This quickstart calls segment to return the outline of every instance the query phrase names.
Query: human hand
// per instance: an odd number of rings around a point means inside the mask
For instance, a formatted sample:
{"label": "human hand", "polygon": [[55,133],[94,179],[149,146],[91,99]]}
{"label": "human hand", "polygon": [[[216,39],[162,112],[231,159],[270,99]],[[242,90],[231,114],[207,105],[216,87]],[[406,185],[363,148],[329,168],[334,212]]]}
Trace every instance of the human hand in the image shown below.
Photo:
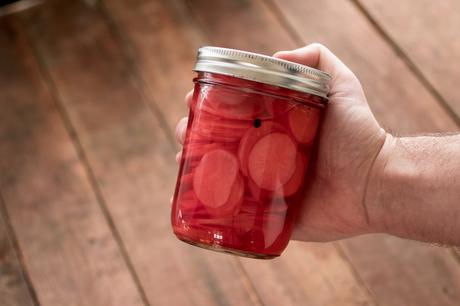
{"label": "human hand", "polygon": [[[310,165],[314,167],[310,184],[308,184],[302,209],[293,233],[293,239],[307,241],[329,241],[374,231],[374,227],[368,216],[365,201],[366,188],[369,174],[373,163],[386,139],[386,133],[379,125],[372,114],[361,86],[355,75],[334,55],[326,48],[319,44],[312,44],[305,47],[291,51],[276,52],[275,57],[317,68],[328,73],[332,76],[329,100],[319,132],[317,158]],[[176,127],[176,137],[179,142],[183,143],[188,118],[183,118]],[[190,92],[186,97],[186,101],[190,106],[191,96]],[[178,153],[177,160],[181,159]]]}

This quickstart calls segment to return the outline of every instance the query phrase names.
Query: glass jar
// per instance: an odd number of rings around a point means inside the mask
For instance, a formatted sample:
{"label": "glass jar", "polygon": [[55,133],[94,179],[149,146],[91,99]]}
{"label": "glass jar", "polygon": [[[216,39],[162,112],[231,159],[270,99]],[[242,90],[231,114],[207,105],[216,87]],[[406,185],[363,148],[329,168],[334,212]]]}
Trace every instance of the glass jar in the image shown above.
{"label": "glass jar", "polygon": [[326,105],[330,76],[313,68],[267,56],[236,50],[213,47],[199,48],[195,70],[199,75],[194,79],[195,85],[172,209],[172,224],[175,235],[182,241],[204,248],[249,257],[266,259],[279,256],[287,245],[301,204],[305,187],[305,177],[322,112]]}

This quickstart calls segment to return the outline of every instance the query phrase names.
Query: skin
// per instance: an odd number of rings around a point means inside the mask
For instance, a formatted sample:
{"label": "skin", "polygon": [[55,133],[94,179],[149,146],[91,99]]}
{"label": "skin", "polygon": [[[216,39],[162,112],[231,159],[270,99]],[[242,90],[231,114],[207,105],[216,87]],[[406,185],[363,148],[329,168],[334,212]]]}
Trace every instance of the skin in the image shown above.
{"label": "skin", "polygon": [[[294,240],[309,241],[330,241],[367,233],[387,233],[407,238],[456,245],[460,243],[460,204],[460,136],[396,138],[383,130],[373,116],[360,83],[350,69],[325,47],[319,44],[310,44],[298,50],[276,52],[275,57],[317,68],[330,74],[332,78],[328,106],[320,129],[318,147],[311,182],[308,186],[300,215],[292,236]],[[184,118],[177,124],[176,137],[179,142],[183,143],[188,118]],[[191,92],[185,98],[188,105],[191,100]]]}

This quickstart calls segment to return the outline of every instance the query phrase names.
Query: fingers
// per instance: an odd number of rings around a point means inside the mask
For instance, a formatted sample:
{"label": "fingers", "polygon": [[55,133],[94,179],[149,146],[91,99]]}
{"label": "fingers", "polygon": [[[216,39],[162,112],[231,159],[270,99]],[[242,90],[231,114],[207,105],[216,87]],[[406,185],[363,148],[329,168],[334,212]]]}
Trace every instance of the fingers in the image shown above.
{"label": "fingers", "polygon": [[180,162],[182,155],[182,151],[179,151],[176,155],[175,159],[177,163],[181,163]]}
{"label": "fingers", "polygon": [[282,51],[275,53],[274,57],[275,57],[295,62],[312,67],[319,69],[328,73],[332,75],[336,75],[338,73],[347,73],[351,72],[348,67],[327,48],[319,43],[314,43],[304,47],[290,51]]}
{"label": "fingers", "polygon": [[[188,117],[184,117],[177,123],[175,133],[175,137],[178,142],[182,145],[184,144],[185,135],[188,122]],[[193,90],[192,90],[187,93],[185,97],[185,101],[188,107],[190,107],[192,100],[193,94]],[[177,163],[179,163],[182,155],[182,151],[179,151],[176,155],[175,159]]]}
{"label": "fingers", "polygon": [[181,119],[176,126],[175,136],[177,141],[182,145],[183,145],[185,137],[186,130],[188,122],[188,117],[185,117]]}
{"label": "fingers", "polygon": [[187,106],[190,107],[191,105],[193,94],[193,90],[191,90],[186,94],[185,99],[185,101]]}
{"label": "fingers", "polygon": [[326,72],[332,76],[330,96],[338,96],[363,95],[360,83],[353,73],[345,64],[326,47],[318,43],[314,43],[304,47],[290,51],[281,51],[274,54],[274,57],[306,65]]}

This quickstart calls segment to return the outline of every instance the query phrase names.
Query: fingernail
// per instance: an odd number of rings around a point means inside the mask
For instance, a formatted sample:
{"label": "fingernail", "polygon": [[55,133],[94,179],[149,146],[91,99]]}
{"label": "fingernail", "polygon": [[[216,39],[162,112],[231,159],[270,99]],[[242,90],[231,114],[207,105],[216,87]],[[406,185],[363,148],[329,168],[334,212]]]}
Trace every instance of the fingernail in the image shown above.
{"label": "fingernail", "polygon": [[274,53],[273,56],[275,57],[283,54],[288,52],[290,51],[278,51]]}
{"label": "fingernail", "polygon": [[181,158],[182,153],[180,150],[176,155],[176,157],[175,158],[177,163],[179,163]]}
{"label": "fingernail", "polygon": [[177,140],[182,144],[185,136],[185,130],[187,126],[188,120],[187,116],[186,118],[182,118],[178,123],[176,127],[175,135]]}

